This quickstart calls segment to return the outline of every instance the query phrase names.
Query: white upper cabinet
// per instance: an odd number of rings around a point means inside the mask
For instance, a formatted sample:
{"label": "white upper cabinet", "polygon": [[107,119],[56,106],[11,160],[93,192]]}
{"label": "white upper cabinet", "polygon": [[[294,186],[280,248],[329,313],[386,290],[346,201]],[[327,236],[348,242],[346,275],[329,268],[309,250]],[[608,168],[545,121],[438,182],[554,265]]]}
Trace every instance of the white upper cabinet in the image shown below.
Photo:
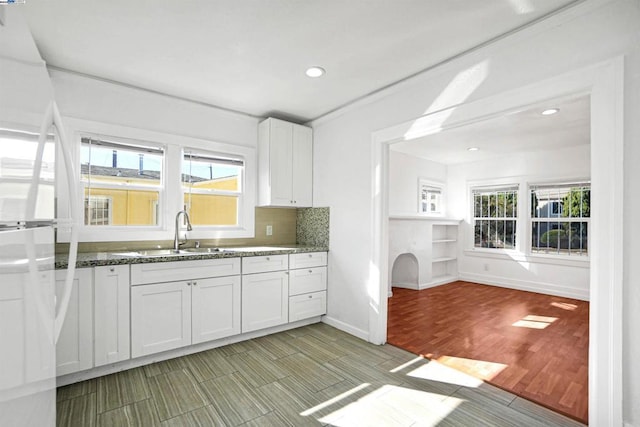
{"label": "white upper cabinet", "polygon": [[297,207],[312,207],[312,157],[313,153],[312,136],[312,129],[307,127],[276,119],[270,118],[260,123],[258,151],[259,161],[259,206]]}

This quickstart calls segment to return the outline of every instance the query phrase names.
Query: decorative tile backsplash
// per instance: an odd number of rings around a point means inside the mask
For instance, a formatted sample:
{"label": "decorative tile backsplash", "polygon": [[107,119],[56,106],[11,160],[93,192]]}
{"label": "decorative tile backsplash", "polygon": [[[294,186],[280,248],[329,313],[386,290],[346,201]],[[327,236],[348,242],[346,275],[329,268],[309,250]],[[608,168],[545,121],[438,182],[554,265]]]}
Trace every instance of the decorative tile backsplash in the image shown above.
{"label": "decorative tile backsplash", "polygon": [[329,247],[330,207],[322,207],[318,208],[297,208],[296,241],[300,245],[320,246]]}

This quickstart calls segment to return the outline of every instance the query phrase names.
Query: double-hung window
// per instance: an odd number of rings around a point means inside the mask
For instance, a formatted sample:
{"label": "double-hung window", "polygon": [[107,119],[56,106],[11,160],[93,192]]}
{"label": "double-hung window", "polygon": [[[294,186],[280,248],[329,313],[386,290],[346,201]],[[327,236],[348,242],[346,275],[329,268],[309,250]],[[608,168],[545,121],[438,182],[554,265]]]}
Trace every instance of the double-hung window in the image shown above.
{"label": "double-hung window", "polygon": [[481,248],[515,249],[516,243],[518,190],[517,186],[495,188],[472,188],[473,208],[474,247]]}
{"label": "double-hung window", "polygon": [[160,203],[163,190],[163,177],[164,149],[143,142],[131,141],[119,141],[94,137],[82,137],[80,150],[81,160],[81,183],[83,187],[84,211],[84,226],[157,226],[159,222]]}
{"label": "double-hung window", "polygon": [[569,184],[547,185],[530,185],[531,209],[531,252],[539,254],[572,255],[588,256],[588,227],[590,220],[590,183],[571,183]]}
{"label": "double-hung window", "polygon": [[182,164],[182,184],[184,196],[184,203],[193,226],[224,227],[235,227],[241,225],[241,212],[243,200],[244,174],[244,159],[239,157],[220,155],[197,150],[185,149]]}

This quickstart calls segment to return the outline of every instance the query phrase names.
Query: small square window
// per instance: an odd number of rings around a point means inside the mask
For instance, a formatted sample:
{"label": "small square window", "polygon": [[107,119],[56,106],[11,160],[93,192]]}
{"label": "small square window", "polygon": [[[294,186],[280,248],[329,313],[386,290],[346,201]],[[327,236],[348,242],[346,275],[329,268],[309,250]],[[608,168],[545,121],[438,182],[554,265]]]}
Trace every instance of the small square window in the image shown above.
{"label": "small square window", "polygon": [[418,204],[418,212],[422,214],[435,215],[440,215],[443,211],[443,191],[442,187],[422,179],[419,181]]}

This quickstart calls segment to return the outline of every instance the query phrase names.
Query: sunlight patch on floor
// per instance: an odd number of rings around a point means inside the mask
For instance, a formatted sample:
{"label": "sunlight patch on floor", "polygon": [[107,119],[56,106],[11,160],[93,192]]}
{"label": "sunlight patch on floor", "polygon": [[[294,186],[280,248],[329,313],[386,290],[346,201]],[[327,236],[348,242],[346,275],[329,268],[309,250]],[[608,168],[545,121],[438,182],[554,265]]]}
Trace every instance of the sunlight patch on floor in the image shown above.
{"label": "sunlight patch on floor", "polygon": [[484,381],[481,380],[444,364],[436,360],[432,360],[427,364],[421,366],[407,374],[409,376],[422,379],[441,382],[473,388],[480,386]]}
{"label": "sunlight patch on floor", "polygon": [[419,356],[389,371],[391,373],[395,373],[400,371],[406,368],[407,367],[412,365],[421,361],[425,361],[424,357]]}
{"label": "sunlight patch on floor", "polygon": [[512,326],[517,327],[523,327],[533,329],[544,329],[554,322],[559,319],[556,317],[548,317],[544,316],[528,315],[512,324]]}
{"label": "sunlight patch on floor", "polygon": [[368,383],[364,383],[347,391],[326,401],[307,410],[300,413],[301,416],[308,416],[322,409],[334,404],[363,389],[371,385]]}
{"label": "sunlight patch on floor", "polygon": [[464,400],[433,393],[426,392],[393,385],[385,385],[358,400],[322,418],[317,421],[339,427],[356,426],[436,426],[460,405]]}
{"label": "sunlight patch on floor", "polygon": [[566,303],[558,302],[553,302],[552,301],[551,306],[563,309],[565,310],[574,311],[576,310],[578,306],[575,304]]}
{"label": "sunlight patch on floor", "polygon": [[438,357],[437,361],[442,364],[473,376],[475,378],[487,381],[494,378],[509,366],[501,363],[450,356],[445,356]]}

